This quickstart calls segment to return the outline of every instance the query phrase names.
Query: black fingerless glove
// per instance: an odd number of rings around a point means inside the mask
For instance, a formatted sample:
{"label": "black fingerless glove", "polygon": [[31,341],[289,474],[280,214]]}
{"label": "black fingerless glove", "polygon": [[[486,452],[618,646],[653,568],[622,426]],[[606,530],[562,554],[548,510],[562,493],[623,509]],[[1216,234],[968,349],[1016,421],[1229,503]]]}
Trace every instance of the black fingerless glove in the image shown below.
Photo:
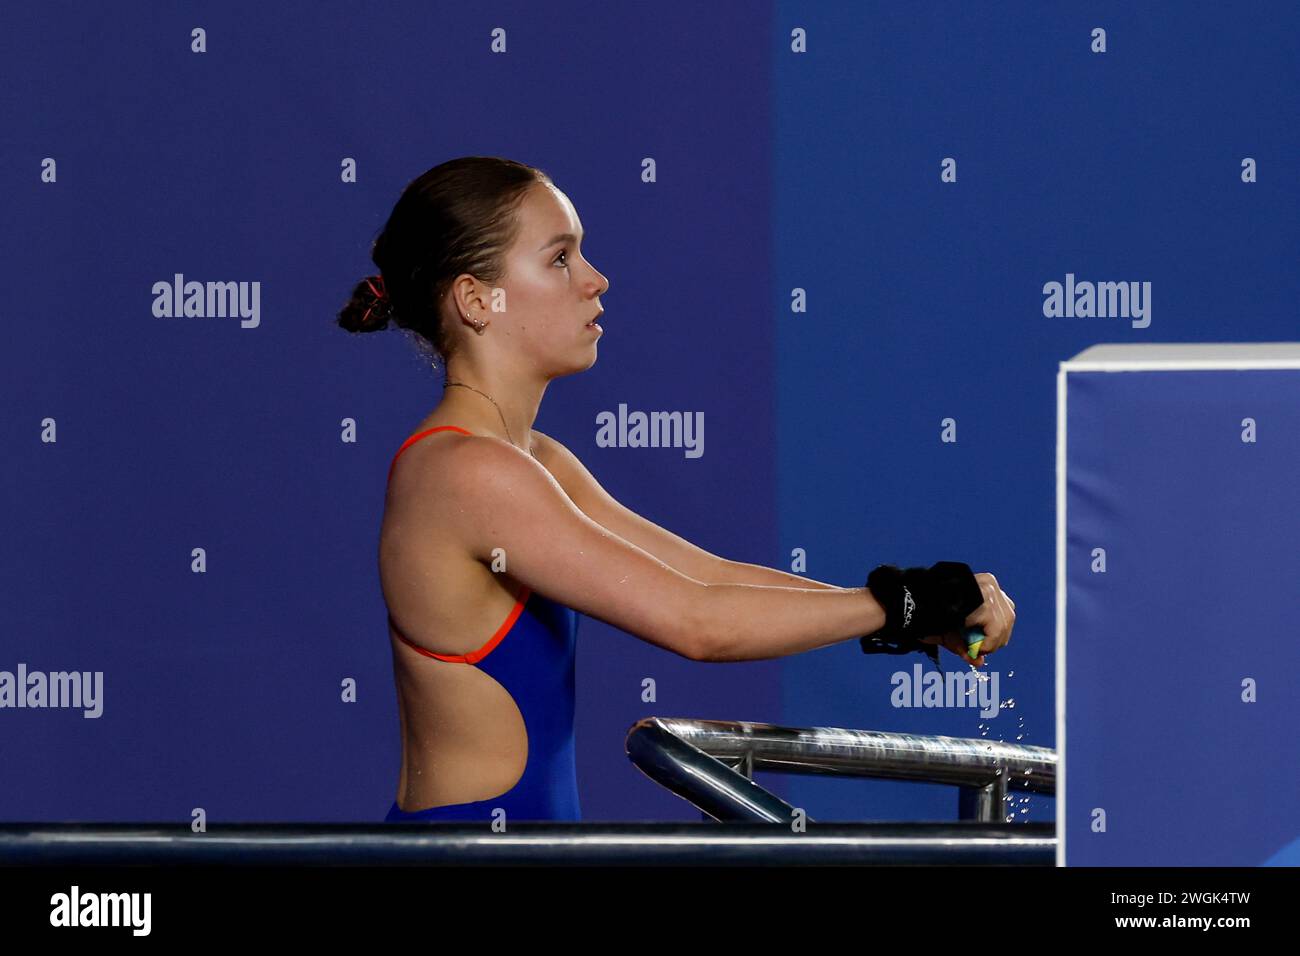
{"label": "black fingerless glove", "polygon": [[886,626],[859,640],[864,653],[902,654],[921,650],[940,670],[938,644],[922,644],[922,639],[960,629],[969,615],[984,602],[979,584],[969,566],[963,563],[941,561],[928,568],[916,567],[903,570],[891,565],[880,565],[871,572],[865,584],[886,612]]}

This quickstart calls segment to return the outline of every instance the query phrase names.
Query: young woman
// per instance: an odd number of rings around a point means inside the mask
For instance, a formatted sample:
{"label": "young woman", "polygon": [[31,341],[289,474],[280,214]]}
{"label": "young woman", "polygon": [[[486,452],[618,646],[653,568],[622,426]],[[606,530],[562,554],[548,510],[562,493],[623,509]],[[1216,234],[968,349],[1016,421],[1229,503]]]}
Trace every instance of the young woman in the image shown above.
{"label": "young woman", "polygon": [[[391,466],[379,550],[380,581],[387,606],[402,736],[402,762],[397,794],[387,820],[489,820],[498,808],[513,820],[579,820],[574,757],[574,643],[578,611],[696,662],[746,661],[787,656],[918,620],[945,621],[946,632],[923,635],[975,664],[1010,640],[1015,608],[990,574],[970,575],[976,611],[954,618],[924,617],[938,605],[920,576],[886,602],[866,588],[842,588],[710,554],[614,501],[567,447],[532,428],[549,381],[591,368],[596,359],[607,280],[582,253],[583,226],[571,202],[540,169],[496,157],[464,157],[438,165],[406,186],[371,254],[380,272],[359,282],[338,323],[348,331],[370,332],[396,322],[447,373],[442,399],[398,449]],[[961,618],[986,632],[980,658],[970,658],[955,625]]]}

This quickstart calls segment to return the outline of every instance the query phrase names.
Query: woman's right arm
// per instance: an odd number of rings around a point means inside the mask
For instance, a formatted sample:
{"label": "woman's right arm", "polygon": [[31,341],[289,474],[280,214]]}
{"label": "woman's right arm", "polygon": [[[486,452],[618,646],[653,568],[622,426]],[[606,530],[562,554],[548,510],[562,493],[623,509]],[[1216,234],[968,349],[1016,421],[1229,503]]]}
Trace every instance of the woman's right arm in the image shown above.
{"label": "woman's right arm", "polygon": [[441,534],[452,534],[478,559],[552,599],[682,656],[701,661],[763,660],[807,651],[874,632],[885,624],[885,612],[866,588],[832,589],[705,583],[686,576],[592,520],[576,507],[550,473],[530,457],[499,439],[471,436],[445,449],[432,493],[447,496],[439,510]]}

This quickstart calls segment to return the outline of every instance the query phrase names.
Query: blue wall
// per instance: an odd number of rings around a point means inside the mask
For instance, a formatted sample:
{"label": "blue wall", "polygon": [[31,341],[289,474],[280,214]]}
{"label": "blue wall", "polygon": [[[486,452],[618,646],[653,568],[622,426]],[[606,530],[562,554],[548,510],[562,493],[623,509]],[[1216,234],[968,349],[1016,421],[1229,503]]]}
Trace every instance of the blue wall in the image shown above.
{"label": "blue wall", "polygon": [[[1056,363],[1097,342],[1272,341],[1297,338],[1297,146],[1294,32],[1277,23],[1282,5],[1265,5],[1255,18],[1228,17],[1213,4],[1119,4],[966,3],[805,5],[780,3],[772,27],[774,164],[772,296],[778,355],[777,450],[781,553],[806,548],[810,576],[841,585],[861,584],[874,563],[918,564],[957,559],[994,574],[1018,607],[1012,645],[988,659],[1012,707],[988,722],[971,709],[903,709],[890,706],[891,675],[917,658],[863,657],[852,643],[789,659],[783,666],[783,719],[794,725],[829,725],[978,737],[1054,747]],[[957,809],[952,788],[797,777],[787,793],[819,819],[952,819]],[[1150,325],[1123,318],[1047,318],[1042,287],[1069,274],[1082,280],[1152,282]],[[1036,796],[1008,804],[1019,821],[1052,819],[1052,800]],[[1259,162],[1259,183],[1241,183],[1239,162],[1248,155]],[[1091,29],[1107,30],[1107,53],[1090,53]],[[806,28],[808,53],[792,54],[790,31]],[[807,289],[807,313],[790,312],[795,287]],[[941,182],[941,162],[956,159],[956,182]],[[941,441],[947,418],[955,420],[956,442]]]}
{"label": "blue wall", "polygon": [[[294,8],[246,3],[108,9],[57,3],[12,10],[4,36],[9,112],[0,157],[6,207],[9,347],[3,351],[6,532],[0,567],[0,667],[105,672],[105,713],[0,710],[0,747],[11,784],[0,791],[0,819],[183,820],[199,805],[215,820],[380,820],[395,794],[400,742],[375,551],[388,460],[440,394],[401,336],[346,336],[332,318],[369,263],[369,245],[407,181],[457,154],[505,155],[543,167],[574,202],[587,232],[583,251],[611,280],[599,360],[589,373],[552,383],[537,426],[565,441],[623,503],[703,547],[734,559],[789,569],[794,548],[806,551],[810,578],[857,587],[874,564],[960,560],[995,574],[1019,607],[1014,644],[990,660],[1013,707],[989,724],[970,710],[892,708],[889,675],[921,658],[863,657],[855,641],[776,662],[693,665],[588,618],[579,626],[579,779],[587,819],[699,819],[629,765],[621,744],[629,724],[650,713],[968,735],[1052,746],[1056,362],[1100,341],[1266,341],[1295,337],[1297,212],[1295,18],[1288,4],[1262,5],[1252,19],[1206,4],[788,4],[395,4],[373,9],[332,1]],[[956,792],[930,786],[762,776],[816,819],[951,819]],[[597,448],[596,414],[628,408],[704,413],[706,454],[690,460],[677,449]],[[261,321],[153,317],[151,286],[178,273],[195,280],[261,282]],[[1151,281],[1153,321],[1044,317],[1042,286],[1070,274],[1093,281]],[[1014,804],[1018,819],[1051,819],[1050,799]],[[207,549],[208,573],[190,572],[193,547]],[[1258,160],[1259,182],[1240,181],[1245,156]],[[192,28],[207,30],[207,53],[190,52]],[[1106,53],[1089,52],[1095,26],[1108,31]],[[339,702],[343,679],[357,680],[358,702]],[[507,30],[508,53],[489,51],[495,27]],[[57,159],[57,183],[40,182],[44,158]],[[339,180],[344,158],[356,158],[358,182]],[[641,702],[643,678],[656,679],[658,702]],[[644,157],[656,159],[657,183],[640,181]],[[357,443],[339,441],[345,418],[357,420]],[[942,419],[955,418],[957,442],[940,441]],[[807,31],[807,53],[791,52],[793,29]],[[807,312],[791,312],[792,289],[806,290]],[[956,159],[957,182],[940,181],[944,158]],[[57,443],[41,441],[43,420],[57,421]]]}

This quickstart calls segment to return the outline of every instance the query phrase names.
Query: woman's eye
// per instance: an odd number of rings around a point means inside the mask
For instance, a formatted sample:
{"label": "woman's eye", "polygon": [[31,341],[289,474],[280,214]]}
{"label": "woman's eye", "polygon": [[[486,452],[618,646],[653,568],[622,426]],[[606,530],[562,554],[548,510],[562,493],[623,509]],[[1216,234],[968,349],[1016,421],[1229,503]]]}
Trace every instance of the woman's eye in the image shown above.
{"label": "woman's eye", "polygon": [[558,262],[561,257],[565,257],[565,262],[564,264],[567,268],[567,250],[561,252],[557,257],[556,261]]}

